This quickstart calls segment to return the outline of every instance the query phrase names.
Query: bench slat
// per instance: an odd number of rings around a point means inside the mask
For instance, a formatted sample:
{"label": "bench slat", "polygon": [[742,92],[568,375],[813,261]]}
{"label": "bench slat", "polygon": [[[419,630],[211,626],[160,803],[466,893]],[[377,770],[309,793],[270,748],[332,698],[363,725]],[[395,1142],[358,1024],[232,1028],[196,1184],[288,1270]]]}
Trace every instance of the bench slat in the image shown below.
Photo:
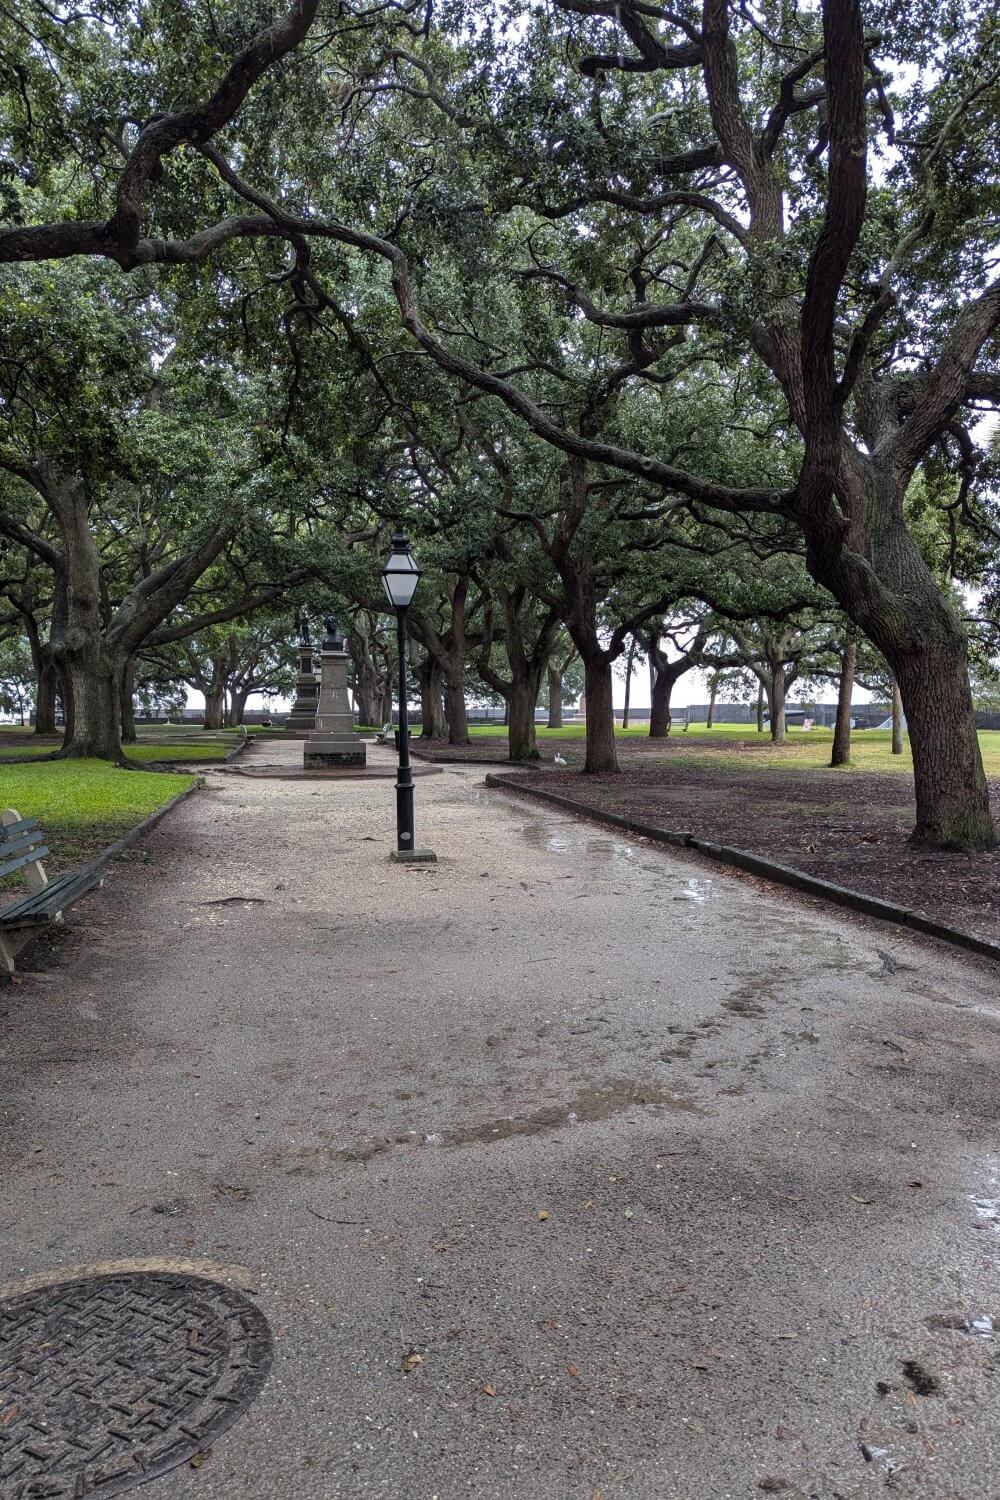
{"label": "bench slat", "polygon": [[23,833],[0,844],[0,857],[11,857],[46,841],[46,835],[40,830]]}
{"label": "bench slat", "polygon": [[0,864],[0,877],[13,873],[23,868],[28,864],[46,857],[50,854],[50,849],[44,844],[33,848],[29,852]]}
{"label": "bench slat", "polygon": [[10,824],[0,825],[0,844],[12,837],[23,832],[34,829],[39,829],[40,825],[36,819],[28,818]]}
{"label": "bench slat", "polygon": [[71,901],[98,882],[101,873],[87,869],[68,873],[50,882],[40,890],[27,894],[18,905],[22,910],[60,910],[62,902]]}
{"label": "bench slat", "polygon": [[0,925],[15,926],[43,925],[52,920],[57,913],[65,909],[100,883],[104,873],[100,867],[86,867],[81,871],[74,871],[56,879],[43,888],[0,910]]}

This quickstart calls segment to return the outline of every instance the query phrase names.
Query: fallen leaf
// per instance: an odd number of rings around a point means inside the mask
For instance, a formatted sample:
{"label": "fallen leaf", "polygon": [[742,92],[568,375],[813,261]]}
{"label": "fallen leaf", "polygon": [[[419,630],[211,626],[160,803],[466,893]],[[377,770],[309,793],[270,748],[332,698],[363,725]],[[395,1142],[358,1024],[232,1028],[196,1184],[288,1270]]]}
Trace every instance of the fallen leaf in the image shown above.
{"label": "fallen leaf", "polygon": [[572,1362],[567,1365],[567,1373],[574,1378],[579,1378],[579,1372],[577,1368]]}
{"label": "fallen leaf", "polygon": [[416,1352],[411,1350],[402,1358],[402,1368],[403,1372],[408,1374],[415,1368],[424,1362],[423,1356]]}
{"label": "fallen leaf", "polygon": [[632,1219],[634,1216],[633,1210],[629,1207],[624,1210],[624,1215],[625,1219]]}
{"label": "fallen leaf", "polygon": [[204,1461],[211,1453],[211,1449],[208,1449],[200,1451],[193,1455],[189,1461],[189,1465],[192,1469],[196,1469],[200,1468]]}
{"label": "fallen leaf", "polygon": [[856,1203],[867,1206],[874,1203],[875,1199],[870,1197],[865,1197],[851,1193],[851,1199]]}
{"label": "fallen leaf", "polygon": [[482,1393],[490,1397],[496,1397],[496,1392],[494,1386],[491,1384],[483,1384],[480,1389]]}
{"label": "fallen leaf", "polygon": [[543,1221],[547,1220],[549,1216],[549,1211],[542,1209],[537,1211],[537,1216],[539,1221]]}

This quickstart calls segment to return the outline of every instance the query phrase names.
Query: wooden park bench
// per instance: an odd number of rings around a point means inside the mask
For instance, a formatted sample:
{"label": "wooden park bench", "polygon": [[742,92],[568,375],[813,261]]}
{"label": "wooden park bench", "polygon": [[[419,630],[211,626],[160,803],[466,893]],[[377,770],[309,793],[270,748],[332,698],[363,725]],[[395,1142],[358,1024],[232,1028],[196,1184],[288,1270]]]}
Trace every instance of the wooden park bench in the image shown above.
{"label": "wooden park bench", "polygon": [[5,964],[8,973],[14,974],[14,959],[19,950],[44,927],[61,921],[62,913],[88,892],[104,883],[104,875],[101,866],[91,864],[49,880],[41,860],[49,854],[44,833],[35,819],[22,819],[16,810],[8,808],[0,813],[0,877],[23,871],[27,894],[9,905],[0,906],[0,973]]}
{"label": "wooden park bench", "polygon": [[390,722],[383,725],[378,731],[376,735],[376,744],[385,745],[394,742],[394,725]]}

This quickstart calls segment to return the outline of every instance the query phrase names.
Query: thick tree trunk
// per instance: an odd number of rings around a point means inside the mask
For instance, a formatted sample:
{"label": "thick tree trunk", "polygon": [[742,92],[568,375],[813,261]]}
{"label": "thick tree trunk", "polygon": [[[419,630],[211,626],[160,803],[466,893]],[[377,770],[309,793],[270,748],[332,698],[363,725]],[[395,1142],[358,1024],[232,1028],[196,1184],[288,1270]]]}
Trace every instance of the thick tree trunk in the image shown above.
{"label": "thick tree trunk", "polygon": [[905,658],[894,663],[905,713],[914,769],[917,815],[914,842],[943,848],[982,849],[992,847],[996,841],[973,711],[963,644],[950,660],[942,654]]}
{"label": "thick tree trunk", "polygon": [[901,497],[897,483],[871,471],[866,477],[871,493],[856,495],[868,517],[867,560],[861,569],[856,550],[828,547],[824,537],[807,538],[807,557],[812,575],[832,591],[846,612],[884,655],[900,689],[913,759],[917,815],[913,839],[930,847],[994,848],[996,839],[974,717],[968,670],[967,640],[962,623],[938,585],[901,518]]}
{"label": "thick tree trunk", "polygon": [[562,674],[556,669],[550,666],[547,670],[548,702],[548,715],[547,728],[552,729],[559,729],[563,728]]}
{"label": "thick tree trunk", "polygon": [[468,719],[465,698],[465,666],[467,646],[465,624],[466,605],[468,589],[468,577],[460,573],[451,592],[451,641],[449,646],[446,673],[446,692],[448,735],[450,745],[464,745],[469,743]]}
{"label": "thick tree trunk", "polygon": [[857,643],[850,639],[845,645],[842,655],[839,681],[837,710],[830,766],[836,767],[850,764],[851,742],[851,710],[856,664]]}
{"label": "thick tree trunk", "polygon": [[997,843],[976,727],[969,681],[966,642],[958,624],[951,639],[923,641],[921,651],[897,656],[891,663],[899,686],[913,761],[917,815],[913,841],[932,847],[978,850],[993,848]]}
{"label": "thick tree trunk", "polygon": [[38,661],[35,700],[35,718],[34,733],[41,735],[54,735],[57,731],[57,695],[59,683],[58,674],[54,665],[49,657],[43,653]]}
{"label": "thick tree trunk", "polygon": [[241,727],[244,723],[247,703],[253,687],[248,686],[232,693],[230,700],[230,727]]}
{"label": "thick tree trunk", "polygon": [[69,758],[96,757],[120,762],[124,759],[120,736],[120,684],[122,660],[108,649],[102,637],[101,596],[101,563],[96,543],[90,532],[82,490],[65,493],[62,521],[67,575],[65,628],[53,654],[67,694],[64,736],[60,754]]}
{"label": "thick tree trunk", "polygon": [[205,707],[202,727],[206,730],[217,730],[224,727],[225,688],[222,684],[204,691]]}
{"label": "thick tree trunk", "polygon": [[124,758],[120,735],[120,664],[113,661],[109,663],[102,653],[95,657],[89,653],[75,653],[68,665],[69,692],[72,703],[72,732],[67,737],[60,753],[67,757],[79,758],[92,757],[121,762]]}
{"label": "thick tree trunk", "polygon": [[435,738],[444,738],[445,732],[442,709],[442,671],[435,658],[427,657],[420,662],[418,669],[421,703],[422,737]]}
{"label": "thick tree trunk", "polygon": [[385,724],[392,722],[393,714],[393,682],[392,657],[386,657],[384,675],[379,677],[378,713],[376,721],[380,727]]}
{"label": "thick tree trunk", "polygon": [[453,745],[466,745],[470,741],[465,693],[464,660],[457,669],[453,663],[447,675],[447,718],[449,743]]}
{"label": "thick tree trunk", "polygon": [[348,645],[354,668],[353,693],[359,724],[367,727],[378,726],[387,721],[381,715],[380,689],[381,685],[367,637],[360,628],[351,632],[348,638]]}
{"label": "thick tree trunk", "polygon": [[538,675],[533,675],[526,679],[519,679],[511,683],[507,704],[509,710],[508,723],[509,759],[515,762],[537,760],[539,756],[536,737],[535,714],[539,685]]}
{"label": "thick tree trunk", "polygon": [[706,729],[712,729],[714,724],[714,718],[718,689],[718,683],[714,676],[710,681],[710,696],[707,714],[706,725]]}
{"label": "thick tree trunk", "polygon": [[768,695],[770,711],[770,737],[773,742],[780,743],[786,739],[786,687],[784,662],[773,658],[770,667],[771,688]]}
{"label": "thick tree trunk", "polygon": [[611,663],[599,658],[585,661],[586,747],[585,772],[593,774],[615,773],[619,770],[614,734],[613,695],[613,677]]}
{"label": "thick tree trunk", "polygon": [[891,707],[891,753],[895,755],[903,755],[903,711],[901,695],[898,683],[894,678],[892,684]]}
{"label": "thick tree trunk", "polygon": [[376,726],[379,709],[377,698],[377,685],[372,676],[359,670],[355,674],[354,693],[355,705],[360,725],[368,727]]}
{"label": "thick tree trunk", "polygon": [[654,668],[652,680],[649,738],[661,738],[669,735],[671,714],[671,698],[674,679],[668,672],[662,670],[658,671]]}
{"label": "thick tree trunk", "polygon": [[129,658],[123,665],[120,678],[121,714],[121,737],[123,744],[137,743],[134,696],[135,688],[135,668],[133,659]]}

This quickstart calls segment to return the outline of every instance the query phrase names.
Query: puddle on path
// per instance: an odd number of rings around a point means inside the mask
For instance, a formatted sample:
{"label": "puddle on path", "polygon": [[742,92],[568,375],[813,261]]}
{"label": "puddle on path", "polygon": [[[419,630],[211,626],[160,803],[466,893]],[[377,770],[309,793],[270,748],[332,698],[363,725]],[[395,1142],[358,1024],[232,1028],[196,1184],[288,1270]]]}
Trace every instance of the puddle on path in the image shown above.
{"label": "puddle on path", "polygon": [[985,1192],[968,1194],[967,1199],[971,1204],[978,1218],[989,1224],[994,1233],[1000,1233],[1000,1183],[993,1177],[988,1184]]}
{"label": "puddle on path", "polygon": [[713,880],[709,878],[698,878],[692,877],[681,881],[681,890],[675,894],[674,899],[680,901],[691,901],[703,906],[715,893]]}
{"label": "puddle on path", "polygon": [[565,822],[555,823],[541,819],[534,819],[522,826],[522,837],[530,847],[549,853],[574,856],[586,867],[609,863],[621,870],[626,868],[630,873],[652,876],[668,886],[676,887],[672,899],[703,905],[718,892],[716,882],[710,877],[680,877],[672,873],[668,865],[654,862],[649,857],[649,851],[626,840],[593,835],[582,825],[577,828]]}
{"label": "puddle on path", "polygon": [[676,1112],[707,1116],[711,1111],[690,1086],[678,1081],[669,1088],[657,1081],[614,1078],[582,1088],[576,1096],[564,1102],[544,1106],[529,1112],[444,1128],[415,1130],[337,1151],[336,1156],[342,1160],[365,1163],[373,1157],[397,1147],[423,1146],[433,1148],[487,1145],[516,1137],[529,1137],[580,1125],[606,1121],[634,1107],[646,1109],[654,1117]]}

